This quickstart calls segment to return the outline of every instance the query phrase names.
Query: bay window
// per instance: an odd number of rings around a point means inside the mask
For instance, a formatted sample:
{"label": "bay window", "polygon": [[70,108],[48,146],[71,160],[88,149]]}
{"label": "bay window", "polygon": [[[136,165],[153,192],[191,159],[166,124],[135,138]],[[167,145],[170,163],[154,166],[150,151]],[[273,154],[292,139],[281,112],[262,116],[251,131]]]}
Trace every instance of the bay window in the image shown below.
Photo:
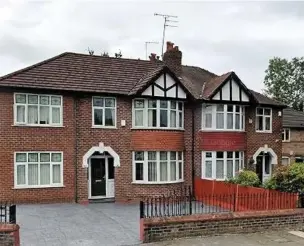
{"label": "bay window", "polygon": [[245,107],[237,105],[211,104],[203,104],[202,111],[202,129],[207,130],[216,130],[239,131],[244,131],[244,121]]}
{"label": "bay window", "polygon": [[183,181],[183,156],[182,152],[169,151],[137,151],[133,153],[133,183],[170,183],[179,182]]}
{"label": "bay window", "polygon": [[261,132],[271,132],[272,130],[272,112],[271,108],[263,108],[259,107],[257,108],[256,109],[256,131]]}
{"label": "bay window", "polygon": [[15,155],[15,188],[33,188],[54,187],[63,186],[63,163],[62,152],[16,152]]}
{"label": "bay window", "polygon": [[202,178],[211,179],[223,180],[232,178],[236,176],[240,170],[242,170],[244,166],[244,153],[238,151],[234,152],[230,151],[207,151],[202,153]]}
{"label": "bay window", "polygon": [[62,126],[62,97],[54,95],[41,95],[33,94],[15,93],[14,96],[14,123],[17,125],[22,125],[45,126]]}
{"label": "bay window", "polygon": [[135,99],[133,102],[133,128],[154,128],[177,129],[183,129],[184,120],[183,119],[183,113],[184,107],[182,102],[175,101],[171,100],[161,100],[139,99]]}
{"label": "bay window", "polygon": [[92,121],[93,127],[115,127],[116,125],[116,100],[115,98],[101,97],[93,97],[92,100],[92,111],[93,117]]}

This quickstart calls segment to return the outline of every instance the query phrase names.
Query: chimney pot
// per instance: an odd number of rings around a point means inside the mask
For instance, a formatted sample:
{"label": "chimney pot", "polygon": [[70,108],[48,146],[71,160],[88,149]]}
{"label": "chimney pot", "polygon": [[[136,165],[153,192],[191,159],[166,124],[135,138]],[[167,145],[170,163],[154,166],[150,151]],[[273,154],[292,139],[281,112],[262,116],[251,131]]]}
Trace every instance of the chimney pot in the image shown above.
{"label": "chimney pot", "polygon": [[167,43],[167,49],[165,53],[163,55],[163,62],[177,75],[175,76],[180,76],[182,71],[182,52],[180,51],[178,46],[175,46],[174,48],[174,43],[173,43],[169,41]]}

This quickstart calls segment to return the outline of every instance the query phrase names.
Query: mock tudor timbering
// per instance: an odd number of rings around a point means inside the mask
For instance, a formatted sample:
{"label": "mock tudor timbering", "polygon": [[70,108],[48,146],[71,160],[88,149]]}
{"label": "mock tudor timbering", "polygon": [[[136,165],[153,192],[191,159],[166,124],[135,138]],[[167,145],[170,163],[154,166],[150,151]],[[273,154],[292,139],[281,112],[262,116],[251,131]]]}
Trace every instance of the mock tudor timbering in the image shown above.
{"label": "mock tudor timbering", "polygon": [[[219,76],[199,67],[182,65],[182,52],[172,43],[168,41],[166,50],[161,61],[153,54],[149,61],[86,55],[73,53],[64,53],[0,78],[0,150],[1,162],[0,185],[1,189],[0,200],[20,202],[54,202],[67,201],[86,202],[90,199],[113,198],[117,201],[135,201],[146,196],[156,196],[180,189],[181,185],[191,186],[195,177],[223,180],[235,175],[240,169],[245,168],[248,160],[254,158],[257,169],[265,173],[259,177],[270,177],[269,164],[277,164],[281,159],[281,148],[282,118],[280,114],[285,105],[264,96],[247,88],[234,72],[229,72]],[[268,162],[268,153],[273,158]]]}

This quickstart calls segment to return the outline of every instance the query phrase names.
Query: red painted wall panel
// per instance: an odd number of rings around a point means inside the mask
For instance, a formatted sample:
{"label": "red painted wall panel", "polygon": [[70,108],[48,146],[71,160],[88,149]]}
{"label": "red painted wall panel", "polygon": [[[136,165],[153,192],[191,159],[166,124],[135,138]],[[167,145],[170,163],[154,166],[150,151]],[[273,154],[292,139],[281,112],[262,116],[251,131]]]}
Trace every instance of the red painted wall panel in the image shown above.
{"label": "red painted wall panel", "polygon": [[200,146],[201,150],[220,151],[231,151],[246,150],[246,133],[244,132],[205,132],[201,131],[199,134],[200,142]]}

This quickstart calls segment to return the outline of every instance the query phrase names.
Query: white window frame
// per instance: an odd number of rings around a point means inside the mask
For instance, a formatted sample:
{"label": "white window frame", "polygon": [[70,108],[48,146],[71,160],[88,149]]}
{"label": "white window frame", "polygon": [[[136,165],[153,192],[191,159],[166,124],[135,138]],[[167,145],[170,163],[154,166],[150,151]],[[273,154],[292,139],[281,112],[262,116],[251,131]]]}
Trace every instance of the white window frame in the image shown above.
{"label": "white window frame", "polygon": [[[179,183],[184,182],[184,155],[182,151],[133,151],[132,154],[132,159],[133,179],[133,183],[138,184],[164,184]],[[148,181],[148,152],[156,152],[156,162],[155,160],[157,167],[157,181]],[[160,181],[160,162],[164,162],[165,161],[160,161],[160,152],[167,152],[167,174],[168,180],[166,181]],[[170,158],[170,152],[176,152],[176,180],[172,181],[169,179],[171,179]],[[143,180],[136,180],[136,163],[143,163]],[[135,158],[135,152],[144,152],[144,160],[142,161],[136,161]],[[179,164],[181,163],[182,171],[181,173],[183,178],[179,179]],[[178,160],[178,152],[182,153],[181,154],[181,160]]]}
{"label": "white window frame", "polygon": [[[63,178],[64,178],[63,173],[63,160],[64,156],[62,151],[31,151],[27,152],[21,151],[17,151],[19,152],[14,152],[14,188],[17,189],[39,188],[47,188],[60,187],[64,187],[64,183]],[[52,154],[61,154],[61,162],[52,162],[51,158],[50,160],[50,184],[44,185],[39,185],[41,184],[35,185],[28,185],[28,165],[29,163],[28,158],[28,154],[30,154],[33,153],[38,154],[38,163],[37,161],[38,167],[38,181],[40,184],[40,165],[45,163],[39,160],[40,153],[41,154],[46,153],[50,154],[50,159]],[[20,165],[25,165],[25,184],[19,185],[17,183],[17,167]],[[61,182],[59,183],[52,183],[53,177],[53,171],[52,166],[55,165],[60,165],[60,176]],[[26,158],[27,158],[26,162],[17,162],[16,159],[17,154],[26,154]]]}
{"label": "white window frame", "polygon": [[[255,124],[255,128],[256,132],[265,133],[272,133],[272,108],[262,107],[257,107],[256,109]],[[257,129],[258,119],[259,116],[262,116],[263,118],[263,130],[259,130]],[[266,118],[270,118],[270,129],[268,130],[266,130]],[[271,110],[270,111],[270,115],[265,115],[265,109]],[[263,114],[258,114],[258,109],[263,109]]]}
{"label": "white window frame", "polygon": [[[291,133],[290,128],[284,128],[282,134],[283,137],[282,142],[290,142],[291,137]],[[287,130],[289,132],[288,137],[289,135],[289,139],[286,139],[286,132]]]}
{"label": "white window frame", "polygon": [[[92,128],[117,128],[117,101],[116,97],[112,97],[98,96],[92,96],[92,102],[91,100],[92,106]],[[105,108],[109,108],[114,109],[115,112],[114,113],[115,118],[114,121],[114,126],[105,126]],[[103,124],[101,125],[95,125],[94,116],[94,109],[102,109],[103,111]],[[94,106],[93,101],[94,103],[94,98],[102,98],[104,101],[104,106]],[[114,107],[105,107],[105,99],[114,99],[115,105]]]}
{"label": "white window frame", "polygon": [[[204,131],[225,131],[240,132],[244,132],[245,130],[245,106],[241,105],[223,104],[208,104],[204,103],[203,105],[202,103],[201,123],[201,129]],[[224,107],[224,111],[222,111],[224,115],[224,128],[218,128],[216,127],[216,123],[217,105],[223,105]],[[228,112],[227,107],[228,109],[228,105],[233,106],[233,129],[228,129],[227,126],[227,115],[231,112]],[[211,127],[205,127],[205,117],[206,113],[208,113],[212,115],[212,122]],[[240,115],[240,129],[236,129],[236,125],[235,123],[236,115]],[[206,112],[205,110],[205,106],[208,106],[206,105],[211,106],[211,111]],[[239,106],[240,110],[240,112],[236,112],[236,106]]]}
{"label": "white window frame", "polygon": [[[62,127],[63,125],[63,96],[59,95],[43,94],[23,93],[15,92],[14,95],[14,125],[17,126],[25,126],[46,127]],[[39,124],[41,123],[35,124],[29,124],[28,121],[28,106],[33,105],[37,105],[38,107],[38,123],[40,119],[40,99],[39,101],[40,96],[48,96],[50,101],[49,100],[49,105],[41,105],[44,106],[49,106],[50,110],[49,111],[49,124]],[[24,106],[25,108],[25,122],[18,122],[17,119],[17,106]],[[60,110],[60,123],[52,123],[52,108],[59,108]],[[28,101],[28,96],[38,96],[38,104],[29,104]],[[61,103],[60,105],[51,105],[51,99],[52,95],[54,97],[60,97]],[[16,100],[16,95],[25,95],[26,97],[26,103],[17,103]]]}
{"label": "white window frame", "polygon": [[287,165],[291,164],[290,163],[290,157],[286,156],[282,156],[281,165],[282,163],[283,158],[284,159],[288,159],[288,164]]}
{"label": "white window frame", "polygon": [[[154,99],[139,98],[135,98],[132,102],[132,128],[137,129],[162,129],[171,130],[169,129],[176,130],[184,130],[184,102],[179,100]],[[148,101],[151,100],[156,100],[157,105],[156,108],[156,126],[148,126]],[[167,111],[168,127],[160,127],[160,101],[167,101],[168,103]],[[135,123],[135,111],[138,110],[143,110],[143,125],[141,126],[136,126]],[[176,111],[176,127],[172,127],[170,126],[171,122],[170,113],[172,111]],[[143,100],[144,102],[144,107],[142,108],[135,108],[135,101],[138,100]],[[171,101],[177,102],[176,103],[176,107],[175,109],[171,109]],[[178,106],[180,102],[182,105],[182,111],[181,109],[180,111]],[[180,117],[180,112],[181,114],[181,120]],[[181,128],[180,125],[180,120],[181,122]]]}
{"label": "white window frame", "polygon": [[[236,176],[235,165],[235,161],[238,160],[239,160],[239,171],[244,169],[244,152],[242,151],[202,151],[202,156],[201,175],[202,179],[215,180],[217,180],[222,181],[227,179],[227,160],[233,160],[233,171],[234,177]],[[216,160],[217,162],[216,153],[219,152],[223,152],[223,158],[218,159],[220,160],[224,160],[224,178],[218,179],[220,178],[216,178]],[[206,177],[205,172],[205,162],[207,161],[211,161],[212,163],[212,173],[211,177]],[[227,152],[233,152],[233,158],[227,158]],[[239,152],[239,158],[236,158],[235,156],[235,152]],[[206,153],[212,153],[212,156],[210,157],[206,157]]]}

